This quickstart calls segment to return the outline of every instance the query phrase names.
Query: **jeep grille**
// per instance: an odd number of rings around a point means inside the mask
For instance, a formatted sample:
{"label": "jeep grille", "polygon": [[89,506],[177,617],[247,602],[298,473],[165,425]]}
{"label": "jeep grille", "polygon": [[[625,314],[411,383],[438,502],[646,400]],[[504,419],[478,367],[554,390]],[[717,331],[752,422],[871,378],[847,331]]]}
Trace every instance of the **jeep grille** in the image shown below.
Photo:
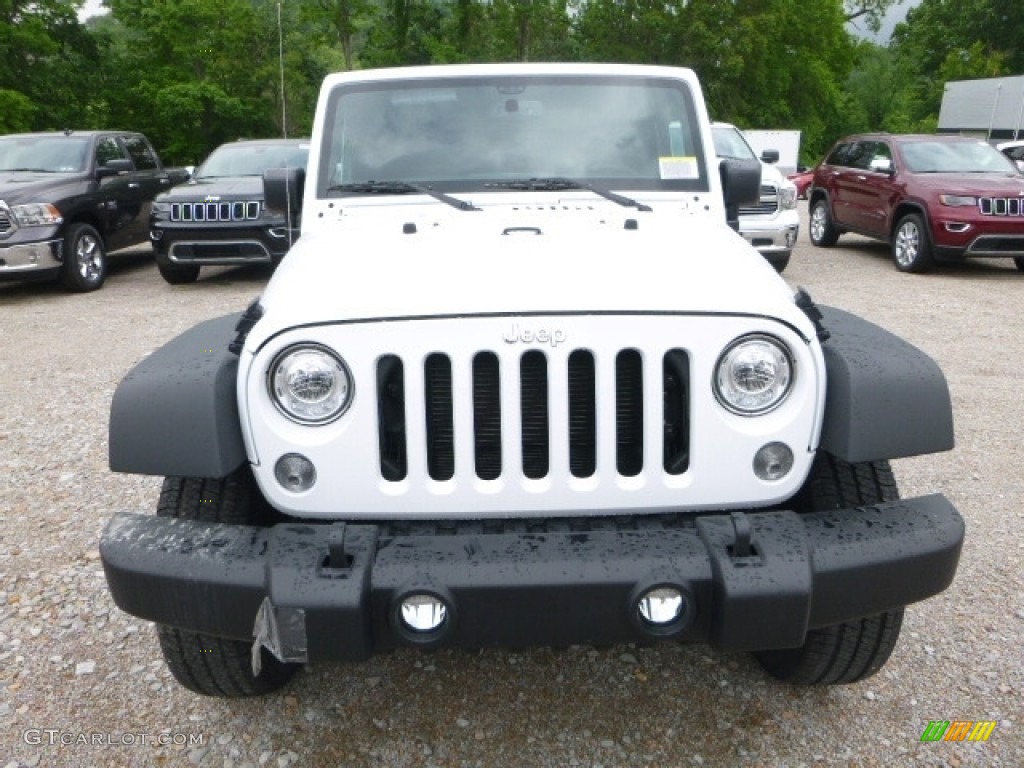
{"label": "jeep grille", "polygon": [[[460,388],[453,384],[451,359],[444,353],[430,354],[423,363],[423,396],[410,397],[405,388],[405,360],[388,354],[378,360],[376,377],[380,474],[385,481],[401,482],[408,473],[410,451],[424,451],[428,473],[434,481],[450,480],[455,472],[455,443],[454,414],[459,397],[472,399],[475,475],[484,480],[495,480],[505,472],[520,472],[530,480],[549,476],[551,439],[566,441],[571,475],[582,479],[595,474],[602,444],[614,445],[616,472],[630,478],[644,471],[644,430],[652,427],[644,421],[644,396],[653,391],[644,381],[655,376],[665,406],[660,426],[663,470],[669,474],[683,474],[689,466],[689,360],[686,352],[676,348],[651,358],[635,349],[622,349],[616,354],[610,394],[598,379],[595,354],[579,348],[569,355],[564,374],[554,371],[544,351],[533,349],[517,355],[480,351],[471,360],[472,387]],[[552,425],[550,402],[555,386],[568,395],[567,422]],[[414,447],[407,439],[407,423],[412,417],[426,424],[426,445]],[[518,411],[518,430],[514,435],[502,433],[502,405],[513,403]],[[514,372],[512,382],[520,394],[503,397],[502,384],[511,381],[501,370],[510,366]],[[412,402],[422,403],[423,413],[410,412]],[[510,466],[509,456],[520,457],[519,466]]]}
{"label": "jeep grille", "polygon": [[170,219],[174,222],[222,222],[254,220],[259,218],[261,207],[260,201],[231,201],[221,202],[172,203]]}
{"label": "jeep grille", "polygon": [[0,235],[8,235],[14,228],[12,217],[6,206],[0,206]]}
{"label": "jeep grille", "polygon": [[759,193],[760,197],[758,203],[752,206],[743,206],[739,208],[739,215],[764,215],[777,213],[778,207],[778,191],[776,187],[772,185],[761,185]]}
{"label": "jeep grille", "polygon": [[981,215],[1004,216],[1020,216],[1024,215],[1024,206],[1020,197],[1005,198],[981,197],[978,201],[979,208]]}

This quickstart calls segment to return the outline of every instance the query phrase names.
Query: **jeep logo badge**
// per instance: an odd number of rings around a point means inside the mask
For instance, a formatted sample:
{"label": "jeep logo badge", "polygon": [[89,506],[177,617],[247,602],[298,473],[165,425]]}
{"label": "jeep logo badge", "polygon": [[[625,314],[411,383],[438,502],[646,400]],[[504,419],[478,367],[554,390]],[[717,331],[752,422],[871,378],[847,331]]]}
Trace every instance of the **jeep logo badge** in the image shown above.
{"label": "jeep logo badge", "polygon": [[524,343],[535,343],[548,344],[555,347],[565,341],[567,337],[563,329],[555,328],[530,328],[520,327],[519,322],[513,322],[511,327],[503,336],[504,341],[509,344]]}

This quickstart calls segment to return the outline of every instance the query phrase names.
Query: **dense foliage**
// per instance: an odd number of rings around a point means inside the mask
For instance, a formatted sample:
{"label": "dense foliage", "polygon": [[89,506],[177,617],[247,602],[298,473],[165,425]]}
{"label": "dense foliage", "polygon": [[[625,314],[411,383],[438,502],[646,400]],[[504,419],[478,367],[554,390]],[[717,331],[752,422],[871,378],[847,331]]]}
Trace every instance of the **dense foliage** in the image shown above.
{"label": "dense foliage", "polygon": [[113,127],[141,130],[149,134],[169,163],[196,163],[218,143],[241,137],[308,135],[319,82],[326,73],[343,69],[451,62],[516,61],[617,61],[691,66],[701,76],[713,117],[748,127],[802,130],[804,161],[814,161],[838,135],[859,129],[930,130],[935,126],[945,80],[1024,72],[1024,49],[1014,43],[1024,25],[1024,4],[1007,0],[920,0],[885,48],[852,36],[848,23],[875,30],[882,13],[896,0],[431,0],[103,0],[109,13],[81,21],[77,15],[83,0],[0,0],[0,133],[43,129]]}

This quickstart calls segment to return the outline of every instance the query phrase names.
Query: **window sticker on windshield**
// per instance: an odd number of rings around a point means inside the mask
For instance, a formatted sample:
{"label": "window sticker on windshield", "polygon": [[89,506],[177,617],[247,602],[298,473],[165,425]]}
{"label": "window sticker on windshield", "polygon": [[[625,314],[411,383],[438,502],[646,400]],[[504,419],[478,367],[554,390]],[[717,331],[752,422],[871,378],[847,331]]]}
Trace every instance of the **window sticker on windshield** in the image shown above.
{"label": "window sticker on windshield", "polygon": [[699,174],[696,156],[674,156],[672,157],[659,157],[659,163],[660,179],[697,179]]}

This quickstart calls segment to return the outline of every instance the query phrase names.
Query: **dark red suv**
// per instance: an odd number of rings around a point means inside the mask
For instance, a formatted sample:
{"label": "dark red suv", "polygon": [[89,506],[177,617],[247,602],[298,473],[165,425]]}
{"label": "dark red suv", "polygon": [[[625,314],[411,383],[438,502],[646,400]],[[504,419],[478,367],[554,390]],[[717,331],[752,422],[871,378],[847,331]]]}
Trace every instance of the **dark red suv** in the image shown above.
{"label": "dark red suv", "polygon": [[848,137],[838,142],[816,169],[809,195],[811,243],[824,247],[833,246],[842,233],[852,232],[890,242],[892,257],[898,269],[905,272],[926,272],[935,261],[964,259],[970,257],[1012,257],[1018,269],[1024,271],[1024,176],[1006,156],[984,141],[957,136],[872,134]]}

